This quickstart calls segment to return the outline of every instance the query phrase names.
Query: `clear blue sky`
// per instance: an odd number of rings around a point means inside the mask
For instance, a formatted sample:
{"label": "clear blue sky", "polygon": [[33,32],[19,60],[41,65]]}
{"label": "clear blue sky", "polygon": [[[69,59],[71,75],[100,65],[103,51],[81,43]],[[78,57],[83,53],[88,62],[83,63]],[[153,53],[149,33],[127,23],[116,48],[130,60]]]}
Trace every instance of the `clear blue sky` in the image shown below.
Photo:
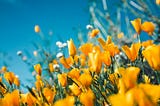
{"label": "clear blue sky", "polygon": [[80,27],[85,28],[86,24],[88,24],[89,20],[89,16],[87,6],[87,0],[0,0],[0,51],[4,51],[8,53],[13,59],[9,62],[9,70],[14,72],[19,75],[19,76],[22,81],[26,80],[31,75],[27,70],[28,68],[16,54],[17,51],[26,49],[30,51],[31,50],[33,50],[32,46],[31,41],[36,41],[38,37],[36,33],[34,31],[34,25],[38,24],[41,28],[44,34],[48,34],[48,32],[52,29],[54,38],[56,39],[59,34],[65,40],[69,39],[71,37],[76,37],[76,36],[72,28],[80,26]]}

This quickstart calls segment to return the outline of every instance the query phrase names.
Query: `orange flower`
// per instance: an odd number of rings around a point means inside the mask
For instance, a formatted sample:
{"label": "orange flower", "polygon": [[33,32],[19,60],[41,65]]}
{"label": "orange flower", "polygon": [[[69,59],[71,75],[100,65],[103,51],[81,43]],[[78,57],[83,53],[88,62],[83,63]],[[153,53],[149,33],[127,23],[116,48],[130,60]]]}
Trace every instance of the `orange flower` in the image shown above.
{"label": "orange flower", "polygon": [[101,69],[102,63],[100,57],[100,53],[98,52],[94,52],[96,53],[89,53],[89,60],[90,66],[89,64],[91,71],[99,73]]}
{"label": "orange flower", "polygon": [[71,41],[67,41],[68,45],[68,47],[69,55],[72,56],[76,55],[76,48],[72,39],[69,40]]}
{"label": "orange flower", "polygon": [[26,96],[26,101],[28,106],[32,106],[36,104],[37,101],[35,97],[30,93],[29,92]]}
{"label": "orange flower", "polygon": [[35,82],[35,86],[38,91],[42,90],[41,89],[44,85],[43,81],[42,80],[38,80]]}
{"label": "orange flower", "polygon": [[20,82],[18,77],[15,76],[14,80],[14,84],[19,87],[20,86]]}
{"label": "orange flower", "polygon": [[155,27],[153,23],[151,22],[144,22],[141,27],[142,30],[146,32],[150,35],[152,35],[155,29]]}
{"label": "orange flower", "polygon": [[[70,66],[74,64],[74,60],[73,57],[69,56],[70,57],[66,58],[66,61],[69,66]],[[75,56],[74,55],[74,57],[75,57]]]}
{"label": "orange flower", "polygon": [[4,74],[4,78],[7,80],[10,85],[12,85],[12,84],[14,81],[15,76],[13,72],[5,72]]}
{"label": "orange flower", "polygon": [[52,103],[55,95],[54,91],[53,91],[50,89],[46,87],[46,88],[43,89],[43,93],[45,97],[49,103]]}
{"label": "orange flower", "polygon": [[160,45],[154,45],[147,47],[143,52],[142,50],[142,54],[143,54],[145,58],[148,62],[151,67],[156,70],[160,70]]}
{"label": "orange flower", "polygon": [[159,5],[160,5],[160,0],[156,0],[156,4]]}
{"label": "orange flower", "polygon": [[68,76],[72,78],[73,79],[78,79],[80,75],[80,73],[79,69],[76,68],[72,69],[72,70],[68,72]]}
{"label": "orange flower", "polygon": [[81,74],[81,75],[78,80],[80,81],[83,86],[89,87],[90,86],[92,82],[92,78],[90,74],[86,73],[85,73]]}
{"label": "orange flower", "polygon": [[134,87],[135,87],[135,86],[137,83],[138,73],[139,75],[140,69],[137,67],[127,67],[129,68],[124,69],[126,68],[119,68],[118,70],[121,75],[122,75],[122,77],[119,81],[119,89],[120,87],[119,93],[124,93],[128,90]]}
{"label": "orange flower", "polygon": [[75,100],[73,96],[67,96],[66,98],[56,101],[53,106],[74,106],[74,104]]}
{"label": "orange flower", "polygon": [[123,46],[122,47],[123,52],[124,51],[127,56],[132,62],[135,61],[138,55],[139,50],[141,46],[141,44],[139,43],[134,43],[130,46],[132,47],[130,49],[127,45]]}
{"label": "orange flower", "polygon": [[120,50],[119,52],[118,46],[114,45],[114,43],[109,43],[111,44],[107,44],[104,49],[105,51],[109,51],[109,52],[112,57],[116,55],[117,54],[119,54]]}
{"label": "orange flower", "polygon": [[118,34],[117,33],[117,38],[120,39],[124,37],[124,33],[122,32]]}
{"label": "orange flower", "polygon": [[153,45],[153,41],[152,40],[148,40],[144,42],[142,42],[142,46],[145,48],[149,46]]}
{"label": "orange flower", "polygon": [[42,68],[40,64],[36,64],[35,66],[34,64],[34,69],[37,73],[37,74],[41,75],[42,71]]}
{"label": "orange flower", "polygon": [[80,60],[81,66],[85,66],[86,60],[86,56],[83,54],[80,55]]}
{"label": "orange flower", "polygon": [[67,59],[63,56],[61,57],[60,58],[60,62],[65,68],[69,69],[70,67],[66,60]]}
{"label": "orange flower", "polygon": [[79,50],[87,56],[88,56],[89,53],[92,52],[93,44],[91,43],[88,43],[81,45],[79,49]]}
{"label": "orange flower", "polygon": [[106,44],[106,43],[102,38],[98,38],[98,41],[102,47],[104,50],[104,48]]}
{"label": "orange flower", "polygon": [[138,18],[132,21],[131,22],[132,25],[137,33],[140,34],[141,30],[141,20],[142,19]]}
{"label": "orange flower", "polygon": [[80,102],[85,106],[94,106],[94,102],[95,96],[92,90],[90,89],[89,89],[85,92],[81,93],[80,98]]}
{"label": "orange flower", "polygon": [[58,80],[63,88],[64,87],[67,85],[67,77],[66,73],[61,73],[63,74],[58,74]]}
{"label": "orange flower", "polygon": [[90,32],[92,33],[89,33],[90,37],[92,38],[98,35],[99,31],[100,33],[99,29],[94,29]]}
{"label": "orange flower", "polygon": [[36,33],[39,33],[40,31],[40,27],[37,25],[35,25],[34,29]]}
{"label": "orange flower", "polygon": [[81,91],[80,87],[78,87],[74,82],[73,84],[69,86],[70,89],[75,96],[76,96],[80,95]]}
{"label": "orange flower", "polygon": [[54,72],[54,67],[53,66],[54,64],[53,63],[49,63],[48,68],[49,66],[49,70],[50,72]]}
{"label": "orange flower", "polygon": [[2,72],[6,72],[7,71],[7,67],[5,66],[4,66],[1,68]]}
{"label": "orange flower", "polygon": [[111,60],[110,53],[107,51],[103,51],[105,52],[101,53],[101,58],[102,62],[104,62],[108,67],[111,63]]}
{"label": "orange flower", "polygon": [[19,94],[19,90],[15,90],[11,93],[7,93],[3,99],[2,102],[3,105],[1,106],[20,106],[20,99]]}

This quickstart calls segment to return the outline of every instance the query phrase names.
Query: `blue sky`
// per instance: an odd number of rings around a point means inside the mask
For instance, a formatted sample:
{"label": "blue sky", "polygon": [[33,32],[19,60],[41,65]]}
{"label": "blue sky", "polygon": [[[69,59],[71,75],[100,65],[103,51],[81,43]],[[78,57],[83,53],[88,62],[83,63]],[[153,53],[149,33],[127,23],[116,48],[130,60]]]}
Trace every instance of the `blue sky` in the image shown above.
{"label": "blue sky", "polygon": [[22,81],[26,80],[32,74],[28,72],[28,68],[16,54],[17,50],[26,50],[31,51],[33,50],[32,46],[31,41],[36,41],[38,39],[38,35],[34,32],[34,27],[37,23],[40,26],[44,34],[47,35],[49,31],[53,31],[53,41],[57,40],[57,36],[61,36],[64,40],[66,40],[72,37],[76,37],[74,30],[73,32],[73,27],[79,27],[85,28],[86,24],[88,24],[89,20],[89,16],[87,6],[87,0],[0,0],[0,43],[1,43],[0,47],[0,51],[4,51],[8,53],[12,58],[12,60],[9,60],[9,70],[14,72],[19,75],[19,76]]}

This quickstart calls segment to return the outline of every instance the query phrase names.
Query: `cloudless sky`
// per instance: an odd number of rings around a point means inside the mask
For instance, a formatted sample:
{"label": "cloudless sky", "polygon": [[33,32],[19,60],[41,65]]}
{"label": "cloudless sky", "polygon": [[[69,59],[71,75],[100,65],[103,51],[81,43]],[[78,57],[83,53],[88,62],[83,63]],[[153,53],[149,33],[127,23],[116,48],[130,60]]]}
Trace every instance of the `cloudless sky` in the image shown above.
{"label": "cloudless sky", "polygon": [[86,24],[88,24],[89,20],[89,16],[87,6],[87,0],[0,0],[0,51],[4,51],[8,53],[12,58],[13,59],[9,61],[9,69],[10,71],[14,71],[20,78],[23,82],[31,76],[31,73],[28,72],[28,68],[26,64],[22,62],[22,61],[16,54],[17,51],[27,49],[28,51],[33,50],[32,47],[31,41],[36,41],[38,37],[38,36],[34,31],[34,27],[37,23],[39,25],[45,35],[47,35],[49,31],[53,32],[53,38],[57,39],[58,38],[56,37],[60,35],[65,41],[71,37],[76,37],[75,32],[74,34],[73,27],[81,26],[79,27],[85,28]]}

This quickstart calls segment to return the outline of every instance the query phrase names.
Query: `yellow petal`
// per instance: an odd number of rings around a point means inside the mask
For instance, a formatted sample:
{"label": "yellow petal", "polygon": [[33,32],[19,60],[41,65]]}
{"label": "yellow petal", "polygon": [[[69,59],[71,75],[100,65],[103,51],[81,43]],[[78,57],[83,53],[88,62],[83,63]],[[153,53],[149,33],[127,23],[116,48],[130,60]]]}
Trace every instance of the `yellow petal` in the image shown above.
{"label": "yellow petal", "polygon": [[72,39],[71,38],[68,42],[67,40],[68,46],[69,55],[72,56],[76,55],[76,48]]}
{"label": "yellow petal", "polygon": [[137,33],[140,34],[141,30],[141,20],[142,19],[138,18],[132,21],[131,22],[132,25]]}
{"label": "yellow petal", "polygon": [[153,23],[151,22],[144,22],[141,27],[142,30],[146,32],[150,35],[152,35],[155,29],[155,27]]}
{"label": "yellow petal", "polygon": [[37,74],[41,75],[42,72],[42,68],[40,64],[36,64],[35,66],[34,64],[34,68],[37,73]]}
{"label": "yellow petal", "polygon": [[63,88],[64,87],[67,85],[67,77],[66,73],[61,73],[63,74],[58,74],[58,80]]}
{"label": "yellow petal", "polygon": [[39,33],[40,31],[40,27],[37,25],[35,25],[34,29],[36,33]]}
{"label": "yellow petal", "polygon": [[94,29],[90,32],[92,33],[89,33],[90,37],[92,38],[98,35],[99,31],[100,33],[99,29]]}

